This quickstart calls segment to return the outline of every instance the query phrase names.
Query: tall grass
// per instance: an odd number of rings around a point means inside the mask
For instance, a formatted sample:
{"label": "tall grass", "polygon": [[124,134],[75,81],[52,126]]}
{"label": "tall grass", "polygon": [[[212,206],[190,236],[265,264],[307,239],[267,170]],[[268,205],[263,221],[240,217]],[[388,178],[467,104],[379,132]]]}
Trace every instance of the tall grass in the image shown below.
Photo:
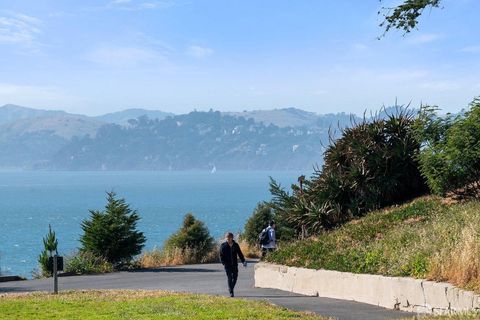
{"label": "tall grass", "polygon": [[196,248],[189,248],[183,249],[176,247],[162,248],[164,249],[154,248],[153,250],[144,252],[139,258],[137,262],[141,268],[157,268],[161,267],[191,264],[206,263],[219,262],[219,256],[218,249],[216,246],[205,255],[200,257]]}
{"label": "tall grass", "polygon": [[448,205],[435,197],[424,197],[404,205],[370,213],[363,218],[355,220],[335,230],[322,233],[317,237],[285,245],[275,252],[267,256],[267,261],[296,266],[319,269],[326,269],[360,273],[379,274],[393,276],[408,276],[439,281],[446,281],[463,288],[472,289],[480,293],[480,202],[476,201]]}
{"label": "tall grass", "polygon": [[245,258],[250,258],[255,259],[260,258],[261,254],[261,250],[259,246],[254,246],[250,245],[247,241],[243,240],[240,240],[238,243],[243,254],[244,254]]}
{"label": "tall grass", "polygon": [[[155,248],[149,251],[145,251],[137,260],[137,265],[141,268],[156,268],[168,266],[172,266],[203,263],[212,263],[219,262],[219,252],[220,240],[218,240],[216,245],[205,255],[199,255],[197,250],[193,248],[182,249],[177,247],[169,248],[171,247]],[[258,258],[261,256],[261,252],[259,248],[250,246],[246,241],[240,240],[238,242],[243,254],[244,254],[245,258]]]}
{"label": "tall grass", "polygon": [[430,261],[431,262],[427,277],[434,280],[447,281],[459,286],[480,291],[480,202],[471,202],[466,204],[455,205],[454,215],[448,216],[435,222],[432,231],[444,236],[436,236],[443,238],[443,246],[433,256]]}

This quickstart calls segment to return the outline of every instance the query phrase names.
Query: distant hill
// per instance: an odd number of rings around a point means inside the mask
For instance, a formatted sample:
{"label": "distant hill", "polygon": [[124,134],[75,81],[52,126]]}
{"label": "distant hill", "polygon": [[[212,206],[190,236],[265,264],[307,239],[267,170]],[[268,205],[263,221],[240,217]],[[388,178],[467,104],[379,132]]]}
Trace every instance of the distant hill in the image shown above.
{"label": "distant hill", "polygon": [[51,117],[55,117],[62,116],[67,114],[65,111],[47,110],[36,109],[19,106],[11,104],[8,104],[0,107],[0,125],[6,123],[16,121],[22,119],[36,118]]}
{"label": "distant hill", "polygon": [[256,122],[261,122],[267,125],[272,124],[282,128],[287,127],[306,127],[317,130],[328,130],[329,126],[335,127],[338,125],[341,127],[348,126],[351,122],[352,118],[357,119],[357,117],[344,113],[319,115],[315,113],[306,111],[296,108],[282,108],[284,109],[260,110],[237,112],[225,112],[224,114],[238,117],[242,117],[247,119],[251,118]]}
{"label": "distant hill", "polygon": [[191,169],[210,170],[214,167],[218,170],[265,170],[310,169],[316,163],[321,162],[323,150],[320,141],[327,136],[304,129],[288,127],[283,128],[256,122],[252,120],[211,111],[209,112],[192,112],[188,114],[169,117],[163,120],[143,118],[131,121],[131,125],[127,127],[114,124],[109,124],[100,128],[95,137],[85,137],[81,139],[75,139],[60,149],[47,167],[51,169],[72,170],[182,170]]}
{"label": "distant hill", "polygon": [[323,147],[321,142],[327,143],[329,134],[337,128],[350,125],[353,116],[344,113],[321,115],[294,108],[241,112],[193,112],[179,116],[157,110],[129,109],[96,117],[71,114],[63,111],[41,110],[5,104],[0,111],[0,168],[44,169],[53,170],[183,170],[192,169],[211,170],[214,166],[219,170],[250,169],[262,170],[309,169],[314,165],[322,162]]}
{"label": "distant hill", "polygon": [[109,123],[114,123],[122,125],[126,125],[130,119],[136,119],[143,116],[146,116],[151,119],[157,119],[162,120],[169,116],[173,116],[175,114],[156,110],[149,110],[138,108],[127,109],[122,111],[110,113],[95,117],[97,120]]}
{"label": "distant hill", "polygon": [[0,167],[7,168],[33,168],[36,166],[44,166],[51,161],[60,148],[68,144],[71,139],[75,137],[82,137],[86,135],[95,136],[99,128],[106,123],[81,115],[75,115],[62,111],[40,110],[12,105],[6,105],[0,108]]}
{"label": "distant hill", "polygon": [[315,113],[309,112],[295,108],[283,108],[285,109],[263,110],[258,110],[238,112],[225,112],[224,114],[233,116],[238,117],[243,117],[247,119],[251,118],[257,122],[262,122],[266,125],[273,124],[280,127],[294,127],[311,126],[315,123],[317,116]]}
{"label": "distant hill", "polygon": [[70,139],[75,136],[80,137],[87,135],[95,136],[98,129],[106,123],[84,116],[77,116],[68,114],[64,114],[59,116],[32,118],[26,118],[0,125],[0,136],[5,135],[11,136],[16,135],[23,135],[36,132],[46,131],[65,139]]}

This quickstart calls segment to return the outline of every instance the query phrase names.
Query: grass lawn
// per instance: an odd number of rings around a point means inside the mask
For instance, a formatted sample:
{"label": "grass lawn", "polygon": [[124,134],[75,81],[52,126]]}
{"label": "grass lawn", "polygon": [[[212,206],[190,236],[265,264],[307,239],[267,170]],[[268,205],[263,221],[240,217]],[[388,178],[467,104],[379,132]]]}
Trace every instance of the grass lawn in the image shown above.
{"label": "grass lawn", "polygon": [[161,291],[100,290],[102,291],[76,291],[64,292],[57,295],[47,293],[13,294],[0,296],[0,316],[1,320],[12,319],[34,319],[38,320],[47,319],[100,319],[104,320],[111,319],[245,319],[313,319],[319,320],[326,319],[314,315],[296,312],[264,302],[205,295],[174,293]]}

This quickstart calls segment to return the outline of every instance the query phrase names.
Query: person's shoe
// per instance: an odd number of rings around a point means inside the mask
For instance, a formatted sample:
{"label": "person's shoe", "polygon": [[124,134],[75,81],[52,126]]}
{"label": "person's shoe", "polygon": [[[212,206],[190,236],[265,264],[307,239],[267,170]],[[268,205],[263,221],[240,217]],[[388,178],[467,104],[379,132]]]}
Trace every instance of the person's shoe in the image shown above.
{"label": "person's shoe", "polygon": [[230,297],[234,297],[234,292],[232,290],[230,293]]}

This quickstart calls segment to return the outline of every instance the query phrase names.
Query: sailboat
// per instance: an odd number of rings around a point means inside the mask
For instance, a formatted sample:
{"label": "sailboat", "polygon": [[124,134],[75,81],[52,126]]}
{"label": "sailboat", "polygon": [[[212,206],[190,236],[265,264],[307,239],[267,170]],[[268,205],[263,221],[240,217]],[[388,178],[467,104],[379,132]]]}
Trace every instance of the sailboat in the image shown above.
{"label": "sailboat", "polygon": [[215,164],[211,170],[211,172],[212,174],[216,172],[217,170]]}

